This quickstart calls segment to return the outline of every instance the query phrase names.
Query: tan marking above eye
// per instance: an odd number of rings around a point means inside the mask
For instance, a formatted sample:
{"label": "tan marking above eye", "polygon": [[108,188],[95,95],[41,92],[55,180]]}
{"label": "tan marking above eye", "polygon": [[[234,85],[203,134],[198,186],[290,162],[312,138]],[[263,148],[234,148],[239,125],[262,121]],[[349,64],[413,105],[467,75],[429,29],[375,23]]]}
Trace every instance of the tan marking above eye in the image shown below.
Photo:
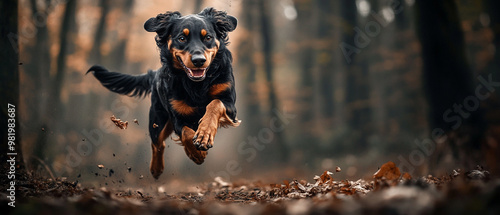
{"label": "tan marking above eye", "polygon": [[184,29],[183,30],[184,35],[188,36],[190,32],[189,29],[186,28]]}
{"label": "tan marking above eye", "polygon": [[208,32],[204,29],[201,30],[201,35],[204,37],[207,33]]}

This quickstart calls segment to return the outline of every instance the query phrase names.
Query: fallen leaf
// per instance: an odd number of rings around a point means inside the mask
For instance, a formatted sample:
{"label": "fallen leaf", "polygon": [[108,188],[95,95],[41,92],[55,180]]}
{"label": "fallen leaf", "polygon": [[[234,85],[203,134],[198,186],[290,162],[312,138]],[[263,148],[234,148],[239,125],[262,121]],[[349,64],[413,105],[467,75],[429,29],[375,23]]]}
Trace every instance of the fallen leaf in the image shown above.
{"label": "fallen leaf", "polygon": [[412,179],[411,175],[409,173],[405,172],[402,177],[403,179],[408,180]]}
{"label": "fallen leaf", "polygon": [[375,172],[373,177],[376,179],[380,179],[385,178],[385,179],[390,180],[399,179],[399,178],[401,174],[399,169],[395,164],[394,162],[390,161],[381,166],[379,170],[376,173]]}
{"label": "fallen leaf", "polygon": [[320,177],[322,183],[325,183],[330,180],[333,181],[333,178],[331,176],[333,173],[329,171],[324,171],[324,172]]}

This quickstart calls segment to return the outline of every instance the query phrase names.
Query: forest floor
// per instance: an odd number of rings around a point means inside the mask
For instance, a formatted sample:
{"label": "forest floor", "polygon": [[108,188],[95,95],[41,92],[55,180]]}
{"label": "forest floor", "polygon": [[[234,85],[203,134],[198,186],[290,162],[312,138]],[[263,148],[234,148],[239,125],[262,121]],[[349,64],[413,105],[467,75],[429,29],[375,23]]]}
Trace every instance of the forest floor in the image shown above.
{"label": "forest floor", "polygon": [[436,177],[430,175],[421,177],[413,177],[408,174],[401,173],[394,163],[388,162],[373,174],[373,179],[352,181],[346,180],[335,181],[335,172],[326,171],[315,177],[313,181],[297,180],[268,183],[257,182],[239,183],[227,182],[217,177],[212,182],[196,185],[200,192],[182,192],[174,194],[149,194],[140,191],[82,187],[78,182],[72,182],[61,179],[49,179],[37,177],[30,174],[20,174],[16,180],[16,197],[15,208],[8,206],[8,185],[2,182],[0,194],[1,213],[8,210],[8,214],[186,214],[385,214],[500,214],[500,179],[491,177],[489,172],[480,168],[467,171],[455,170],[447,175]]}

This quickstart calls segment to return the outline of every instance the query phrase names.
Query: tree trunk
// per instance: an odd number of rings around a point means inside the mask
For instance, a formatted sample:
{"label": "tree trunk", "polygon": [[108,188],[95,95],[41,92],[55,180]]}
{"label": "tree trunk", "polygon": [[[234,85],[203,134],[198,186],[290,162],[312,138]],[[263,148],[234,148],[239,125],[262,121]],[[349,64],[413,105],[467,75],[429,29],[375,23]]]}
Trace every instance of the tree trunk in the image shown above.
{"label": "tree trunk", "polygon": [[[47,123],[51,117],[47,113],[51,107],[51,103],[54,99],[49,97],[51,97],[52,86],[50,82],[51,59],[50,54],[50,41],[47,23],[43,23],[42,25],[37,25],[37,32],[34,47],[26,47],[26,53],[29,53],[30,57],[30,63],[25,66],[26,73],[31,80],[33,80],[35,91],[29,93],[25,98],[31,102],[24,102],[28,107],[31,112],[29,117],[30,117],[31,126],[26,129],[25,135],[35,135],[38,137],[32,142],[26,142],[27,145],[32,146],[32,154],[27,159],[28,168],[35,169],[41,163],[33,157],[39,158],[43,158],[47,143],[47,136],[45,132],[40,132],[41,128],[47,129]],[[30,4],[32,13],[32,19],[35,20],[38,15],[47,16],[52,10],[50,1],[46,1],[46,7],[44,8],[39,7],[36,0],[30,0]]]}
{"label": "tree trunk", "polygon": [[333,108],[334,107],[333,96],[334,91],[332,85],[334,73],[333,68],[334,57],[333,56],[334,51],[332,49],[334,48],[332,35],[333,29],[331,11],[333,2],[329,0],[316,0],[315,3],[318,11],[319,21],[316,31],[316,38],[319,43],[315,54],[316,56],[316,63],[318,67],[319,80],[319,95],[321,95],[321,112],[322,120],[326,122],[328,127],[332,127],[332,118],[334,113]]}
{"label": "tree trunk", "polygon": [[[51,67],[50,66],[51,59],[50,54],[50,42],[48,32],[47,24],[46,23],[36,26],[37,30],[34,47],[26,47],[30,56],[30,64],[25,65],[25,70],[28,76],[32,79],[34,84],[33,88],[36,89],[31,98],[30,98],[33,102],[27,105],[31,106],[30,110],[33,110],[32,118],[35,126],[40,127],[43,120],[43,116],[46,111],[48,100],[48,94],[50,71]],[[37,15],[47,16],[50,12],[51,8],[49,8],[50,3],[48,1],[45,9],[37,7],[36,0],[31,0],[30,4],[32,12],[32,19],[36,21]]]}
{"label": "tree trunk", "polygon": [[53,87],[52,94],[53,98],[51,101],[55,106],[51,108],[52,116],[60,115],[62,106],[61,101],[61,92],[63,85],[65,75],[66,71],[66,61],[69,50],[69,44],[72,43],[73,35],[72,30],[76,25],[75,15],[76,13],[76,0],[70,0],[66,2],[66,6],[62,20],[60,31],[60,47],[58,55],[57,60],[56,74],[52,83]]}
{"label": "tree trunk", "polygon": [[[346,91],[347,116],[348,114],[347,124],[350,129],[351,142],[352,140],[354,142],[356,147],[362,149],[366,148],[367,143],[368,129],[367,131],[370,121],[369,97],[367,77],[368,71],[364,64],[364,56],[361,54],[352,54],[349,59],[344,61],[346,76]],[[355,1],[342,1],[341,6],[342,9],[341,14],[343,19],[344,33],[341,40],[354,47],[356,47],[354,40],[357,33],[353,30],[358,25],[357,9]]]}
{"label": "tree trunk", "polygon": [[[263,54],[264,62],[264,70],[266,79],[269,89],[269,102],[270,108],[269,112],[271,116],[274,111],[283,111],[278,108],[278,99],[276,93],[274,84],[273,71],[273,55],[272,51],[273,45],[273,38],[271,26],[272,22],[270,2],[265,0],[259,0],[258,7],[258,11],[260,11],[261,38]],[[274,142],[280,152],[280,160],[284,162],[288,160],[288,149],[285,143],[285,140],[282,132],[277,132],[274,134],[275,138]]]}
{"label": "tree trunk", "polygon": [[[253,60],[255,51],[254,46],[255,41],[251,34],[244,34],[246,38],[242,38],[238,48],[239,52],[237,52],[238,56],[239,66],[243,69],[242,74],[244,74],[243,83],[244,92],[245,110],[244,125],[247,129],[246,130],[247,135],[256,135],[258,131],[262,126],[258,116],[261,112],[259,104],[260,103],[257,96],[256,70],[257,69]],[[255,26],[254,20],[255,14],[255,3],[252,1],[243,1],[243,7],[246,10],[242,10],[242,27],[248,32],[254,32]]]}
{"label": "tree trunk", "polygon": [[[127,40],[130,38],[128,37],[130,29],[127,29],[125,34],[126,36],[120,38],[116,38],[118,41],[118,45],[115,46],[111,52],[109,56],[109,61],[106,65],[110,65],[109,68],[122,72],[126,72],[127,71],[122,71],[127,67],[128,67],[126,60],[125,62],[126,56]],[[129,21],[129,16],[126,14],[130,14],[132,7],[134,3],[134,0],[126,0],[121,6],[123,13],[121,22],[125,22],[128,23]],[[140,71],[131,71],[138,73],[138,74],[143,72]],[[113,95],[113,97],[117,97],[120,95]]]}
{"label": "tree trunk", "polygon": [[490,25],[493,31],[494,36],[493,43],[494,47],[495,45],[495,53],[493,61],[493,67],[491,70],[496,78],[495,80],[499,80],[500,78],[500,12],[499,14],[498,10],[500,7],[500,1],[496,0],[489,0],[486,6],[488,9],[488,13],[490,17]]}
{"label": "tree trunk", "polygon": [[[19,56],[18,33],[18,0],[0,1],[0,11],[2,15],[0,18],[0,34],[1,38],[0,43],[0,63],[2,66],[2,71],[0,74],[0,94],[2,97],[1,109],[2,113],[0,117],[0,131],[2,139],[1,141],[0,156],[1,163],[0,166],[1,173],[6,173],[9,167],[7,162],[11,157],[15,157],[16,163],[16,169],[20,171],[24,169],[24,163],[20,136],[19,116],[21,108],[19,106]],[[13,121],[10,119],[14,119],[14,130],[9,131],[9,124]],[[7,147],[10,145],[14,147],[14,151]],[[13,141],[9,144],[9,138]],[[9,155],[7,153],[18,153]],[[5,180],[8,177],[3,175]],[[15,137],[14,141],[11,137]],[[15,116],[9,115],[14,114]]]}
{"label": "tree trunk", "polygon": [[300,132],[297,145],[306,140],[310,140],[312,137],[312,130],[316,121],[314,117],[314,103],[315,99],[314,84],[314,76],[315,78],[314,69],[314,53],[313,42],[311,38],[310,32],[314,32],[315,26],[314,14],[313,10],[315,9],[313,4],[310,1],[296,0],[294,2],[296,6],[297,12],[296,26],[295,39],[297,42],[298,49],[296,58],[298,59],[300,71],[299,72],[300,77],[299,82],[300,95],[298,103],[300,107],[299,119],[301,123],[301,127],[298,128]]}
{"label": "tree trunk", "polygon": [[[386,94],[387,82],[390,77],[388,74],[395,76],[399,74],[377,65],[381,65],[384,61],[389,60],[380,55],[380,51],[384,49],[388,49],[392,50],[394,40],[393,36],[395,33],[394,24],[389,24],[382,29],[379,34],[371,38],[371,42],[366,49],[369,54],[363,54],[363,61],[361,64],[364,71],[367,71],[367,75],[368,85],[369,91],[368,95],[370,103],[371,115],[371,122],[368,129],[373,132],[377,136],[385,135],[387,130],[387,102],[385,99],[389,96]],[[383,9],[377,0],[373,0],[371,3],[371,10],[378,14]]]}
{"label": "tree trunk", "polygon": [[90,55],[89,60],[91,64],[102,64],[102,58],[101,47],[103,43],[103,40],[106,34],[106,30],[107,16],[110,10],[110,1],[100,1],[101,13],[101,17],[100,17],[94,38],[93,46],[90,52]]}
{"label": "tree trunk", "polygon": [[[425,91],[429,105],[429,119],[431,130],[440,129],[444,131],[447,138],[446,144],[451,147],[456,157],[464,161],[469,161],[468,166],[478,165],[480,140],[483,136],[485,127],[482,118],[482,111],[479,107],[469,108],[471,104],[469,98],[475,95],[473,85],[473,77],[466,58],[464,37],[455,1],[451,0],[436,1],[432,0],[416,0],[417,33],[422,45],[423,69],[423,79]],[[439,144],[436,160],[430,163],[440,162],[440,154],[449,150],[438,150],[442,147]]]}
{"label": "tree trunk", "polygon": [[[487,139],[487,144],[484,145],[485,157],[488,166],[485,168],[489,169],[492,175],[500,175],[500,159],[498,155],[500,154],[500,95],[497,90],[484,102],[485,110],[485,118],[488,124]],[[491,74],[494,81],[500,80],[500,13],[498,13],[498,8],[500,8],[500,1],[496,0],[488,0],[484,6],[485,12],[490,16],[490,28],[492,29],[494,37],[492,41],[496,51],[485,72],[483,74],[487,75]]]}

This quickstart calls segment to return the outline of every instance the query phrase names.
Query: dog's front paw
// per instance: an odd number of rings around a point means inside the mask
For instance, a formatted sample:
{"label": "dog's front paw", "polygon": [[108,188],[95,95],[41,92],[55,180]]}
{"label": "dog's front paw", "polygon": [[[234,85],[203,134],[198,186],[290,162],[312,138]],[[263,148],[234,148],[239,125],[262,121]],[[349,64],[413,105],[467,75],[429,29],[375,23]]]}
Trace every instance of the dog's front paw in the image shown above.
{"label": "dog's front paw", "polygon": [[208,153],[207,151],[202,151],[198,150],[196,146],[194,145],[192,140],[194,139],[193,137],[195,132],[190,128],[186,126],[184,128],[183,126],[182,134],[181,138],[182,144],[184,147],[185,152],[188,157],[197,164],[199,165],[203,163]]}
{"label": "dog's front paw", "polygon": [[211,148],[213,147],[214,138],[217,131],[218,126],[218,122],[214,119],[209,117],[204,116],[200,121],[200,123],[198,129],[195,134],[193,138],[193,143],[198,150],[206,151]]}
{"label": "dog's front paw", "polygon": [[199,165],[203,163],[208,153],[207,151],[201,151],[196,148],[193,144],[192,142],[188,142],[184,145],[184,149],[188,157],[194,162]]}

